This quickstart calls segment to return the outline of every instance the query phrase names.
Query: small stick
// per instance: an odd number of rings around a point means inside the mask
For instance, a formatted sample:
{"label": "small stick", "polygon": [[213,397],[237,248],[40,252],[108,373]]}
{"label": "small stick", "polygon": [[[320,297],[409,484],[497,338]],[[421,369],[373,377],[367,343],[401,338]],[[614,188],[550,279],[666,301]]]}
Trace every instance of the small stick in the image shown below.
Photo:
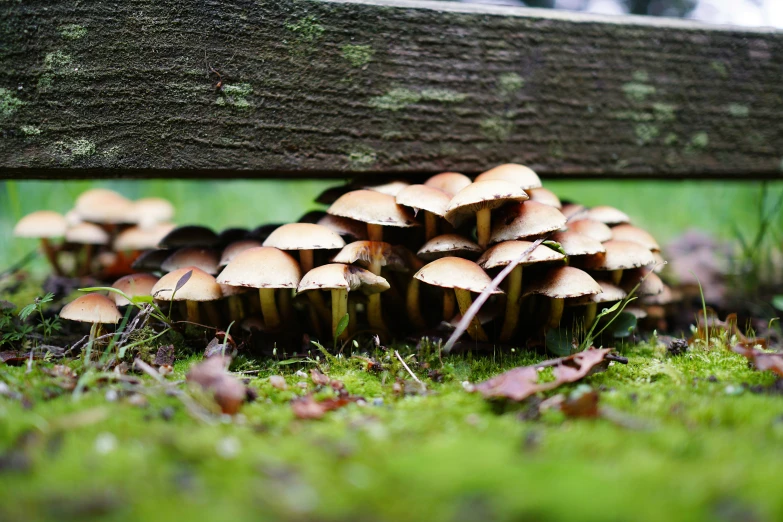
{"label": "small stick", "polygon": [[395,355],[399,360],[407,371],[416,382],[421,383],[420,379],[414,374],[408,366],[400,355],[397,350],[394,351]]}

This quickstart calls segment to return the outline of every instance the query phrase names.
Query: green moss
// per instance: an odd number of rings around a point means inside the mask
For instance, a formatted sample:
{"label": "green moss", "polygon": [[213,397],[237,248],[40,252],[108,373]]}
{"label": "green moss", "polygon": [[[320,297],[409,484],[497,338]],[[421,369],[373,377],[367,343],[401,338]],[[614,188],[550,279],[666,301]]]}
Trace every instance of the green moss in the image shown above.
{"label": "green moss", "polygon": [[730,115],[737,118],[745,118],[749,117],[750,109],[745,105],[733,103],[726,106],[726,112]]}
{"label": "green moss", "polygon": [[58,27],[58,31],[63,38],[70,40],[75,40],[79,39],[83,37],[87,34],[87,29],[79,24],[68,24]]}
{"label": "green moss", "polygon": [[514,128],[513,122],[509,121],[506,119],[498,117],[491,117],[481,121],[480,125],[482,134],[489,139],[495,141],[506,141],[511,135]]}
{"label": "green moss", "polygon": [[421,91],[421,99],[429,101],[435,101],[443,103],[458,103],[464,101],[466,97],[465,94],[446,89],[425,89]]}
{"label": "green moss", "polygon": [[358,167],[365,167],[371,165],[376,162],[377,158],[376,152],[370,147],[361,146],[356,148],[348,153],[348,159],[351,164]]}
{"label": "green moss", "polygon": [[70,55],[59,50],[45,54],[44,60],[44,67],[45,69],[57,72],[63,72],[62,70],[67,68],[72,64],[72,59]]}
{"label": "green moss", "polygon": [[311,43],[320,38],[324,31],[324,27],[318,23],[316,16],[307,16],[295,21],[285,23],[285,28],[296,34],[297,38],[300,42],[304,42]]}
{"label": "green moss", "polygon": [[674,145],[678,143],[679,139],[678,135],[675,133],[669,133],[665,136],[664,140],[664,144],[668,146],[670,146]]}
{"label": "green moss", "polygon": [[220,91],[220,96],[216,99],[215,104],[219,106],[226,106],[242,110],[252,107],[252,105],[247,99],[253,92],[252,85],[245,83],[238,84],[224,85]]}
{"label": "green moss", "polygon": [[387,110],[396,111],[402,109],[411,104],[419,102],[423,96],[419,93],[410,89],[400,88],[395,88],[390,90],[384,95],[371,98],[369,102],[370,106],[380,110]]}
{"label": "green moss", "polygon": [[90,157],[96,153],[96,148],[93,142],[85,138],[79,138],[68,141],[58,141],[53,144],[52,151],[54,155],[59,156],[62,161],[67,164],[76,159],[80,159]]}
{"label": "green moss", "polygon": [[639,71],[635,71],[632,76],[633,80],[636,82],[641,83],[645,83],[649,82],[649,75],[646,71],[640,70]]}
{"label": "green moss", "polygon": [[40,128],[34,126],[26,125],[21,125],[20,130],[27,136],[35,136],[41,134],[41,132]]}
{"label": "green moss", "polygon": [[663,103],[654,103],[653,108],[655,119],[658,121],[667,122],[674,121],[676,117],[675,113],[677,108],[675,105]]}
{"label": "green moss", "polygon": [[523,88],[525,81],[519,74],[512,72],[500,74],[498,81],[498,88],[502,96],[509,96],[514,94]]}
{"label": "green moss", "polygon": [[648,96],[654,95],[657,89],[653,86],[636,82],[630,82],[623,84],[622,89],[626,97],[629,101],[642,102],[646,100]]}
{"label": "green moss", "polygon": [[13,95],[12,91],[4,88],[0,88],[0,118],[6,118],[11,116],[25,103]]}
{"label": "green moss", "polygon": [[711,61],[709,65],[711,69],[717,73],[721,78],[728,78],[728,71],[727,67],[723,62],[719,61]]}
{"label": "green moss", "polygon": [[370,62],[374,54],[374,51],[370,45],[359,45],[348,44],[341,46],[342,57],[355,67],[362,67]]}
{"label": "green moss", "polygon": [[686,146],[685,151],[687,153],[695,153],[708,147],[709,143],[709,137],[708,133],[702,131],[697,133],[692,136],[689,142]]}
{"label": "green moss", "polygon": [[642,123],[638,124],[634,127],[634,131],[637,138],[637,143],[640,145],[644,145],[648,144],[658,137],[660,133],[660,129],[655,125]]}

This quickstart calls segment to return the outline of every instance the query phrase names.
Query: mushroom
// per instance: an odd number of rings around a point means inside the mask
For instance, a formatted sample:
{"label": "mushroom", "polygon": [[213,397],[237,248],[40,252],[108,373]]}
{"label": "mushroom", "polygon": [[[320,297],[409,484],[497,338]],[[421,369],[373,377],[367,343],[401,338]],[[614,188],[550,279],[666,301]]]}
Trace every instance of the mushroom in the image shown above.
{"label": "mushroom", "polygon": [[160,272],[162,263],[171,255],[171,250],[159,249],[157,250],[150,250],[143,253],[132,263],[131,267],[133,270],[145,272]]}
{"label": "mushroom", "polygon": [[596,254],[605,252],[605,248],[602,243],[588,236],[572,230],[561,232],[557,232],[551,235],[549,239],[559,244],[565,255],[570,258],[579,256]]}
{"label": "mushroom", "polygon": [[74,209],[76,213],[82,220],[100,224],[106,227],[107,232],[111,232],[116,224],[127,223],[133,223],[131,212],[133,204],[130,200],[111,190],[99,188],[87,190],[77,198]]}
{"label": "mushroom", "polygon": [[490,243],[496,243],[504,241],[537,237],[560,229],[565,225],[566,219],[559,210],[551,206],[531,201],[527,201],[509,208],[496,219],[490,238]]}
{"label": "mushroom", "polygon": [[63,319],[74,321],[90,323],[91,325],[90,335],[85,358],[90,361],[90,352],[95,339],[100,336],[101,324],[116,324],[121,319],[121,315],[114,302],[101,294],[91,293],[79,297],[62,308],[59,315]]}
{"label": "mushroom", "polygon": [[333,215],[327,214],[319,220],[317,224],[324,226],[338,234],[347,241],[367,240],[367,228],[364,223],[351,219]]}
{"label": "mushroom", "polygon": [[371,185],[365,185],[360,187],[360,188],[385,194],[396,197],[399,192],[409,186],[409,182],[401,180],[394,180],[389,182]]}
{"label": "mushroom", "polygon": [[590,219],[578,219],[573,221],[569,221],[567,228],[570,231],[576,232],[590,237],[600,242],[605,242],[611,240],[613,236],[612,231],[608,226],[598,221]]}
{"label": "mushroom", "polygon": [[[523,279],[523,267],[534,264],[544,263],[561,262],[565,259],[564,255],[541,244],[530,252],[524,260],[516,265],[509,275],[507,281],[507,296],[504,321],[499,340],[508,341],[513,335],[518,322],[520,311],[521,294]],[[522,241],[505,241],[490,248],[479,259],[477,264],[486,270],[506,266],[517,260],[522,254],[532,246],[532,242]]]}
{"label": "mushroom", "polygon": [[[164,275],[153,287],[151,291],[154,298],[163,301],[185,301],[187,321],[198,324],[200,322],[199,303],[203,303],[212,323],[219,323],[217,311],[210,303],[222,297],[221,289],[213,276],[195,267],[184,267]],[[177,290],[177,286],[179,282],[188,272],[192,272],[188,280]]]}
{"label": "mushroom", "polygon": [[526,189],[531,201],[533,201],[548,205],[556,208],[561,209],[562,205],[560,200],[555,193],[543,187]]}
{"label": "mushroom", "polygon": [[56,275],[63,275],[57,259],[57,253],[56,249],[50,242],[51,239],[61,237],[65,234],[67,225],[65,218],[59,213],[51,211],[37,211],[25,216],[15,225],[13,233],[15,237],[34,238],[40,241],[41,248]]}
{"label": "mushroom", "polygon": [[82,276],[89,274],[92,263],[93,252],[95,245],[107,245],[110,241],[110,236],[104,229],[99,226],[92,223],[84,222],[67,229],[65,233],[65,240],[69,243],[83,245],[82,252],[82,259],[81,264],[78,270],[78,274]]}
{"label": "mushroom", "polygon": [[527,285],[523,295],[539,294],[549,298],[550,304],[549,316],[546,326],[548,328],[558,328],[563,312],[565,299],[597,294],[602,291],[600,286],[588,273],[573,267],[565,266],[550,269],[544,274]]}
{"label": "mushroom", "polygon": [[241,241],[247,239],[250,232],[247,228],[239,227],[230,227],[220,231],[218,234],[218,241],[220,246],[224,247],[232,243]]}
{"label": "mushroom", "polygon": [[627,294],[624,290],[610,283],[603,281],[597,281],[602,291],[597,294],[591,294],[576,298],[570,299],[568,304],[571,306],[578,306],[585,305],[584,320],[584,329],[589,330],[595,320],[597,311],[597,303],[603,303],[616,302],[625,298]]}
{"label": "mushroom", "polygon": [[630,219],[627,214],[611,206],[602,205],[590,208],[586,212],[586,218],[595,220],[603,223],[607,225],[615,225],[629,223]]}
{"label": "mushroom", "polygon": [[303,272],[308,272],[314,267],[313,250],[334,250],[343,248],[346,243],[338,234],[326,227],[317,224],[305,223],[291,223],[282,226],[271,233],[263,243],[263,246],[273,247],[286,251],[299,251],[300,265]]}
{"label": "mushroom", "polygon": [[661,294],[664,290],[665,286],[661,279],[648,267],[644,267],[630,270],[625,270],[622,277],[621,285],[624,290],[629,293],[634,290],[634,295],[641,297],[654,296]]}
{"label": "mushroom", "polygon": [[284,316],[290,315],[290,289],[296,289],[301,277],[301,271],[299,265],[292,256],[276,248],[263,246],[245,250],[236,256],[224,269],[217,278],[217,282],[221,284],[254,288],[258,289],[263,317],[266,325],[270,330],[278,329],[282,322],[275,298],[276,290],[281,288],[280,299],[280,307]]}
{"label": "mushroom", "polygon": [[176,225],[169,223],[159,223],[150,225],[145,228],[138,226],[131,227],[119,233],[114,240],[113,245],[113,249],[117,254],[114,260],[105,270],[106,273],[126,273],[131,272],[132,264],[141,254],[144,251],[156,249],[158,244]]}
{"label": "mushroom", "polygon": [[[453,290],[461,313],[465,315],[472,302],[470,292],[481,293],[493,282],[480,266],[470,260],[454,257],[444,257],[431,262],[423,267],[413,277],[427,284]],[[488,340],[487,335],[477,318],[473,317],[468,332],[472,339],[482,341]],[[451,294],[447,290],[444,294],[444,310],[448,307],[446,295]],[[503,292],[495,289],[492,294],[499,294]]]}
{"label": "mushroom", "polygon": [[250,288],[223,284],[220,285],[222,296],[226,299],[226,303],[228,310],[228,314],[230,319],[235,322],[240,321],[245,317],[245,310],[243,301],[241,295],[249,291]]}
{"label": "mushroom", "polygon": [[561,212],[568,220],[575,219],[584,219],[587,209],[582,205],[574,203],[562,203]]}
{"label": "mushroom", "polygon": [[426,261],[431,261],[443,257],[461,257],[469,259],[475,259],[480,256],[482,249],[478,244],[458,234],[445,234],[433,238],[425,243],[417,252],[417,256]]}
{"label": "mushroom", "polygon": [[338,336],[337,331],[340,322],[348,312],[348,292],[359,290],[368,295],[374,295],[389,289],[389,284],[384,278],[358,267],[349,265],[333,263],[315,268],[304,275],[299,284],[297,291],[299,293],[305,292],[312,293],[321,290],[330,290],[332,301],[332,332],[334,340],[347,338],[347,329]]}
{"label": "mushroom", "polygon": [[653,236],[648,232],[638,227],[628,224],[621,224],[611,228],[612,238],[616,240],[635,242],[654,252],[660,251],[660,246]]}
{"label": "mushroom", "polygon": [[165,259],[161,265],[161,269],[165,272],[171,272],[186,267],[196,267],[211,275],[217,274],[219,270],[218,266],[220,259],[219,253],[215,250],[203,248],[190,247],[186,247],[175,250],[169,257]]}
{"label": "mushroom", "polygon": [[504,164],[488,170],[476,177],[475,182],[487,180],[502,180],[513,184],[524,190],[538,188],[542,186],[540,179],[534,171],[528,167],[517,164]]}
{"label": "mushroom", "polygon": [[175,212],[172,204],[167,200],[162,198],[152,197],[150,198],[143,198],[132,202],[129,212],[131,222],[136,223],[142,228],[150,228],[162,223],[170,221],[173,217]]}
{"label": "mushroom", "polygon": [[615,285],[619,284],[623,274],[623,270],[635,268],[653,264],[655,260],[650,250],[636,243],[625,241],[610,240],[604,243],[605,252],[593,255],[586,258],[583,264],[584,269],[595,271],[611,271],[611,280]]}
{"label": "mushroom", "polygon": [[[152,289],[157,282],[158,278],[149,274],[139,273],[141,274],[133,274],[122,277],[113,283],[112,287],[121,291],[127,296],[131,298],[141,296],[152,296]],[[122,295],[112,292],[108,295],[118,307],[130,305],[132,303]]]}
{"label": "mushroom", "polygon": [[334,202],[327,211],[330,214],[348,218],[366,223],[367,229],[367,237],[372,241],[383,241],[383,226],[400,227],[404,228],[418,226],[413,216],[407,212],[404,208],[396,203],[394,196],[370,190],[357,190],[346,193]]}
{"label": "mushroom", "polygon": [[460,191],[472,183],[471,179],[463,174],[454,172],[446,172],[437,174],[429,178],[425,181],[424,185],[440,190],[452,197]]}
{"label": "mushroom", "polygon": [[320,219],[327,215],[325,211],[321,210],[311,210],[302,215],[297,221],[299,223],[306,223],[317,224]]}
{"label": "mushroom", "polygon": [[171,249],[191,247],[213,248],[219,246],[220,240],[216,233],[207,227],[192,225],[180,226],[170,231],[166,236],[162,238],[158,246],[165,249]]}
{"label": "mushroom", "polygon": [[455,227],[459,226],[462,221],[474,215],[476,219],[477,241],[481,249],[486,248],[490,241],[491,221],[491,211],[508,203],[527,200],[528,196],[524,190],[509,182],[500,180],[488,180],[486,181],[476,182],[464,188],[452,198],[447,208],[445,218]]}
{"label": "mushroom", "polygon": [[249,249],[263,246],[261,242],[250,239],[245,239],[243,240],[235,241],[227,245],[222,252],[219,262],[219,267],[225,267],[239,254],[244,251]]}
{"label": "mushroom", "polygon": [[451,198],[448,194],[440,190],[424,185],[409,185],[398,193],[396,197],[396,202],[400,205],[412,208],[416,215],[420,209],[424,211],[425,231],[425,236],[426,240],[430,240],[437,235],[438,225],[438,218],[443,218],[445,214]]}

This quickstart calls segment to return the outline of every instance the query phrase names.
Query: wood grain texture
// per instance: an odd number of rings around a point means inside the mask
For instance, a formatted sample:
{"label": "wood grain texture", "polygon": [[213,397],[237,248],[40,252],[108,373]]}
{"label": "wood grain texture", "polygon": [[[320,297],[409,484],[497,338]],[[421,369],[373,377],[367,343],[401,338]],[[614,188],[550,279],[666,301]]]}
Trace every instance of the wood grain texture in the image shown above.
{"label": "wood grain texture", "polygon": [[300,0],[98,0],[71,2],[25,0],[0,3],[0,177],[142,176],[187,177],[244,176],[306,177],[360,173],[429,173],[452,169],[473,174],[501,162],[523,162],[545,175],[780,178],[783,162],[783,33],[706,27],[691,23],[576,16],[524,9],[427,2],[324,2]]}

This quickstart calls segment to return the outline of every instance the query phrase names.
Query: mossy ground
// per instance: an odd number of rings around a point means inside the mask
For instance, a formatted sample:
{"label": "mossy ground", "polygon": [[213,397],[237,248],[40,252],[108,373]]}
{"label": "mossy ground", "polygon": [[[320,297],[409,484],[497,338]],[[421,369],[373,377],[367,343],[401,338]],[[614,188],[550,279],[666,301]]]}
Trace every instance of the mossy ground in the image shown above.
{"label": "mossy ground", "polygon": [[[601,391],[601,405],[611,419],[570,419],[552,410],[533,420],[531,403],[513,406],[489,403],[463,389],[463,381],[477,382],[506,369],[546,358],[521,352],[444,357],[442,368],[434,355],[425,358],[443,375],[442,383],[431,380],[426,369],[413,365],[431,393],[403,397],[393,391],[393,382],[408,375],[394,359],[382,360],[388,371],[371,374],[357,358],[321,362],[322,370],[368,402],[328,413],[322,420],[297,420],[288,401],[314,387],[310,380],[294,373],[313,365],[281,365],[267,359],[240,358],[234,365],[247,372],[259,399],[244,406],[240,416],[210,425],[192,419],[180,401],[147,381],[147,407],[131,405],[118,385],[89,388],[77,401],[41,371],[52,363],[36,362],[30,374],[24,366],[0,368],[1,380],[26,399],[0,399],[0,520],[53,520],[102,518],[108,520],[644,520],[783,520],[783,505],[778,482],[783,456],[783,397],[757,390],[774,383],[774,376],[750,369],[745,359],[719,346],[669,358],[662,347],[645,344],[624,348],[629,365],[615,364],[581,382]],[[199,357],[178,361],[168,381],[176,383]],[[269,375],[284,375],[289,387],[285,392],[270,386]],[[576,384],[555,391],[568,393]]]}

